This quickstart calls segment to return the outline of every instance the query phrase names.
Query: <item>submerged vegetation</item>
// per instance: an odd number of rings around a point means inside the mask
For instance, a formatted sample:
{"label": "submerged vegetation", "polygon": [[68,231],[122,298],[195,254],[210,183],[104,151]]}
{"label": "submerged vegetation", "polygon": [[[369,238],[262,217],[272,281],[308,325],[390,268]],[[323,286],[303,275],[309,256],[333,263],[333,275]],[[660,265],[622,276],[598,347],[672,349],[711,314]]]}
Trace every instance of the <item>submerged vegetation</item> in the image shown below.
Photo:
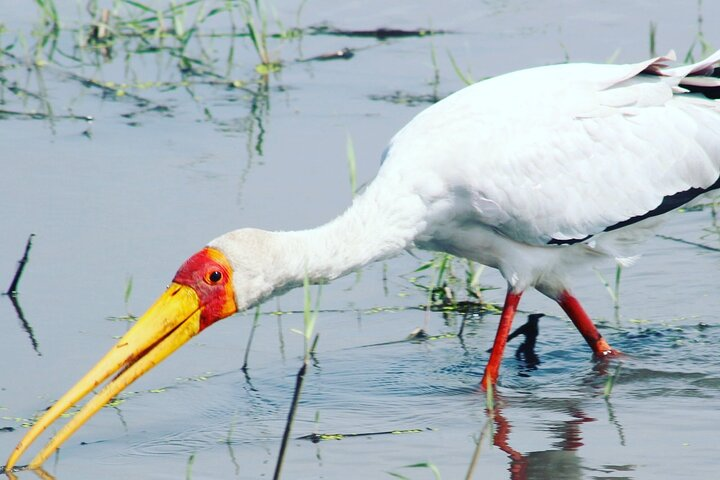
{"label": "submerged vegetation", "polygon": [[484,302],[483,292],[494,288],[482,286],[480,282],[480,277],[485,267],[469,260],[458,258],[448,254],[436,253],[433,258],[419,266],[408,279],[414,286],[427,293],[427,307],[432,310],[453,311],[466,311],[475,307],[495,311],[496,307]]}
{"label": "submerged vegetation", "polygon": [[[263,90],[257,84],[267,85],[286,64],[304,60],[299,44],[303,37],[320,35],[342,37],[372,38],[381,41],[391,38],[419,37],[437,33],[426,29],[408,30],[382,28],[374,30],[341,30],[326,25],[300,27],[301,17],[306,1],[298,2],[296,17],[297,25],[287,26],[275,15],[271,4],[258,0],[228,0],[221,2],[194,0],[146,3],[132,0],[118,0],[111,2],[89,1],[76,18],[63,17],[53,0],[36,0],[39,17],[31,31],[9,31],[6,25],[0,29],[0,89],[19,99],[39,101],[39,105],[28,111],[2,109],[0,115],[29,114],[38,117],[56,117],[58,108],[49,92],[43,90],[41,76],[46,72],[97,89],[103,96],[126,97],[145,107],[170,108],[163,103],[148,97],[178,90],[185,90],[195,102],[201,102],[197,88],[208,87],[236,89],[253,99]],[[37,88],[29,88],[30,83],[13,79],[13,72],[29,67],[37,77]],[[107,79],[105,71],[119,72],[125,72],[120,78]],[[289,45],[298,48],[295,57],[287,52]],[[321,54],[316,59],[330,59],[337,55]],[[10,99],[3,93],[0,104],[8,104]],[[352,58],[347,53],[336,58]],[[90,119],[80,116],[68,118]]]}

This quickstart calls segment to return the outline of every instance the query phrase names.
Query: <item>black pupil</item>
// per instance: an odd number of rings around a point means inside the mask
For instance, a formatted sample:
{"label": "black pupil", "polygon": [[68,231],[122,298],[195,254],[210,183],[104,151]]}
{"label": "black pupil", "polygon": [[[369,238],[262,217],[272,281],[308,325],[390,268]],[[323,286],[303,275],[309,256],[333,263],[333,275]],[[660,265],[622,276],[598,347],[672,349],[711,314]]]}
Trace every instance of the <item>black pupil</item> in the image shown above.
{"label": "black pupil", "polygon": [[221,280],[222,276],[221,272],[217,271],[213,271],[210,275],[209,277],[210,281],[215,283]]}

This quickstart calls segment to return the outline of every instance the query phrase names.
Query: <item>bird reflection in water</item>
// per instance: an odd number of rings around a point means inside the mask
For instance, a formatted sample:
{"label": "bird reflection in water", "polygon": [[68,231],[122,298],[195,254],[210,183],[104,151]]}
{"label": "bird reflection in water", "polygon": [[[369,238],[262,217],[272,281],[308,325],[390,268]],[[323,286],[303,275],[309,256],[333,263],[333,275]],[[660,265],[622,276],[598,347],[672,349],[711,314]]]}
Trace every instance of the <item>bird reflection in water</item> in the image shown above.
{"label": "bird reflection in water", "polygon": [[[557,439],[552,445],[555,449],[523,453],[513,448],[510,443],[511,424],[503,414],[501,407],[494,410],[493,415],[495,429],[493,444],[508,455],[510,460],[509,471],[511,480],[538,480],[542,479],[565,480],[574,480],[583,478],[587,469],[583,467],[581,459],[576,452],[583,444],[581,429],[582,424],[597,420],[588,416],[576,405],[569,405],[567,408],[570,419],[552,424],[545,428]],[[535,370],[541,362],[535,350],[539,329],[539,319],[546,315],[540,312],[528,315],[526,323],[514,330],[508,337],[508,342],[519,336],[524,336],[523,340],[515,352],[515,358],[522,363],[519,373],[520,376],[529,376],[529,372]]]}
{"label": "bird reflection in water", "polygon": [[583,478],[587,470],[582,464],[582,460],[577,454],[577,450],[583,446],[581,427],[584,423],[592,422],[597,419],[588,416],[579,408],[574,405],[569,405],[568,412],[570,419],[548,425],[547,429],[557,440],[552,444],[556,449],[523,453],[513,448],[510,444],[511,425],[500,409],[495,409],[494,418],[496,428],[492,443],[508,455],[510,462],[509,470],[511,480],[537,480],[542,479],[565,480],[575,480]]}

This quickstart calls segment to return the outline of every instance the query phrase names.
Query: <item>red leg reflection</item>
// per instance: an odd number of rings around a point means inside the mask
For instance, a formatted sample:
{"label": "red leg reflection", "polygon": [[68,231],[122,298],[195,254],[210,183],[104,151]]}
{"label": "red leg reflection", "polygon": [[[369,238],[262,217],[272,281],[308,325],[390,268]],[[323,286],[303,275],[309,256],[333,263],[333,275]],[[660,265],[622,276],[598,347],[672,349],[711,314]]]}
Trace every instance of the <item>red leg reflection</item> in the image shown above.
{"label": "red leg reflection", "polygon": [[495,409],[493,416],[496,428],[493,440],[494,445],[507,454],[510,461],[508,468],[511,480],[526,480],[536,478],[555,478],[560,471],[565,474],[562,478],[582,478],[584,472],[581,459],[575,452],[583,445],[581,426],[585,423],[595,421],[595,419],[587,416],[577,407],[571,404],[560,409],[567,409],[571,419],[559,422],[549,422],[543,429],[558,439],[553,444],[554,449],[535,451],[521,452],[513,448],[510,444],[511,440],[510,436],[512,427],[500,408]]}

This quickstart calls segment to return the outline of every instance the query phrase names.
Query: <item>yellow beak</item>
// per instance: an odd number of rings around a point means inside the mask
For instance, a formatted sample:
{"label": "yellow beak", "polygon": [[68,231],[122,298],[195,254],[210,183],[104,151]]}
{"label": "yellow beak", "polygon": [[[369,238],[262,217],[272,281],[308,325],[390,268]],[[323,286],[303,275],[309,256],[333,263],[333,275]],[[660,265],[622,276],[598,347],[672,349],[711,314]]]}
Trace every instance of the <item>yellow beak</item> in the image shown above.
{"label": "yellow beak", "polygon": [[51,440],[35,457],[27,467],[37,469],[66,440],[93,415],[117,394],[176,350],[200,331],[201,308],[198,296],[191,287],[173,283],[158,300],[96,365],[52,406],[33,426],[15,448],[6,464],[6,472],[11,471],[19,458],[43,431],[76,403],[112,375],[118,374],[102,388]]}

